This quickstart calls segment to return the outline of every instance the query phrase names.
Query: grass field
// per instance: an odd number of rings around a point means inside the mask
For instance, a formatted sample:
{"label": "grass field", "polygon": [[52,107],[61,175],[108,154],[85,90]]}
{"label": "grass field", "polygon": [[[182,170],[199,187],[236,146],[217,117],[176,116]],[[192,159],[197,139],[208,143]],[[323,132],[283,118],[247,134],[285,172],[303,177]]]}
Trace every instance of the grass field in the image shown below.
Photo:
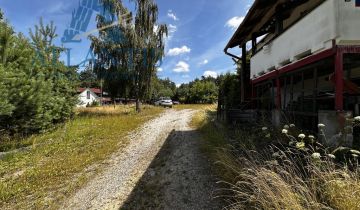
{"label": "grass field", "polygon": [[83,185],[89,178],[97,173],[104,160],[120,148],[125,146],[128,142],[126,135],[147,121],[159,115],[165,109],[149,106],[144,106],[142,113],[136,114],[133,106],[119,106],[115,108],[113,107],[81,109],[77,111],[77,117],[63,126],[55,130],[45,134],[38,135],[23,139],[21,145],[31,145],[27,149],[6,154],[0,160],[0,209],[6,209],[11,207],[13,209],[56,209],[63,199],[72,194],[75,190]]}

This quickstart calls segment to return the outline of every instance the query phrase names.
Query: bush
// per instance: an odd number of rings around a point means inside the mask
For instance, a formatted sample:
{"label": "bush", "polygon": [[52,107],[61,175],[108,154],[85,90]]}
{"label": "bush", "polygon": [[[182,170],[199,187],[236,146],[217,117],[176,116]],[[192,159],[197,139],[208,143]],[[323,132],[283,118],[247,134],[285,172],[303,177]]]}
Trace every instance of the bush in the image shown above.
{"label": "bush", "polygon": [[77,102],[76,93],[76,72],[74,68],[69,68],[59,61],[59,54],[61,50],[45,40],[51,40],[56,36],[55,29],[52,25],[44,26],[41,20],[40,25],[36,27],[35,36],[31,32],[32,38],[31,42],[21,34],[15,34],[10,26],[4,22],[0,22],[0,96],[2,99],[0,103],[0,130],[4,130],[11,135],[18,134],[27,135],[45,130],[57,123],[63,122],[70,118],[73,114],[73,108]]}

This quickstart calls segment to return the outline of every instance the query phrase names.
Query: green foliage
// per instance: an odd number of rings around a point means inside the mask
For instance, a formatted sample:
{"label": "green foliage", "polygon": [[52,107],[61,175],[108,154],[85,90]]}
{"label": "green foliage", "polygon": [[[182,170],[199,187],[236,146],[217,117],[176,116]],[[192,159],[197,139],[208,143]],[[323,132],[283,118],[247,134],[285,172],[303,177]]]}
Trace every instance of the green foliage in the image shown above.
{"label": "green foliage", "polygon": [[159,97],[168,97],[173,98],[176,92],[176,84],[169,79],[159,79],[156,77],[154,77],[152,83],[152,90],[151,99],[155,99],[154,100],[161,98]]}
{"label": "green foliage", "polygon": [[221,75],[219,79],[221,81],[219,89],[220,89],[219,94],[220,94],[219,98],[224,106],[229,109],[234,108],[235,108],[241,103],[240,92],[239,92],[241,88],[240,85],[239,77],[237,74],[233,74],[227,73],[229,74]]}
{"label": "green foliage", "polygon": [[79,79],[80,83],[79,86],[85,88],[94,88],[99,87],[101,86],[101,82],[99,80],[95,72],[92,70],[91,66],[87,66],[84,71],[80,72],[79,75]]}
{"label": "green foliage", "polygon": [[192,103],[194,104],[207,103],[211,104],[216,102],[218,97],[218,91],[217,80],[212,78],[202,78],[201,80],[197,79],[193,81],[188,84],[182,84],[177,90],[176,97],[183,103]]}
{"label": "green foliage", "polygon": [[[132,95],[139,101],[144,99],[150,95],[152,79],[156,74],[156,65],[164,55],[164,40],[167,34],[167,25],[157,24],[158,14],[158,9],[156,3],[152,0],[138,0],[134,1],[136,5],[136,14],[134,17],[120,1],[112,0],[103,0],[103,4],[112,16],[112,20],[108,21],[101,15],[97,15],[97,27],[102,28],[111,24],[117,19],[120,24],[101,30],[98,37],[92,36],[90,38],[92,43],[91,47],[94,53],[97,57],[94,68],[99,78],[104,80],[105,88],[110,94],[113,97]],[[140,111],[139,103],[137,103],[137,110]]]}
{"label": "green foliage", "polygon": [[52,126],[53,124],[63,122],[71,117],[73,113],[73,108],[76,103],[75,89],[76,73],[75,69],[67,67],[59,61],[59,57],[61,49],[51,43],[56,36],[53,24],[44,26],[41,20],[39,26],[35,26],[35,31],[30,33],[32,43],[21,34],[15,34],[11,27],[6,23],[0,23],[0,92],[2,99],[0,103],[0,130],[5,130],[11,134],[19,133],[25,135],[44,130]]}

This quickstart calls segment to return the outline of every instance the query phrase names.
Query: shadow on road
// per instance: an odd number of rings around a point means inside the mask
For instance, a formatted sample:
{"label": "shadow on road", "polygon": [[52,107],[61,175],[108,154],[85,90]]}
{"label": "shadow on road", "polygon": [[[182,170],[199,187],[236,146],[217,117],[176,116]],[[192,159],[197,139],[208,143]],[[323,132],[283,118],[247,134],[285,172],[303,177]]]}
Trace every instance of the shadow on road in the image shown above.
{"label": "shadow on road", "polygon": [[209,162],[201,152],[199,138],[197,131],[177,131],[173,130],[167,138],[161,149],[139,181],[124,204],[120,209],[219,209],[218,202],[211,197],[214,191],[215,179],[211,174]]}

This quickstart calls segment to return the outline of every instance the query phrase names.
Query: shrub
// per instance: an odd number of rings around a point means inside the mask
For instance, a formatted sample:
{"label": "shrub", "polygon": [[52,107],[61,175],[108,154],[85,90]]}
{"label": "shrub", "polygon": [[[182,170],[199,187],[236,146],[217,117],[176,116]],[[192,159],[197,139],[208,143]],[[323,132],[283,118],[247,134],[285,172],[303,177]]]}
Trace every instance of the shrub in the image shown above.
{"label": "shrub", "polygon": [[44,26],[41,20],[40,26],[35,26],[35,34],[31,33],[31,41],[26,38],[21,34],[15,34],[11,27],[5,22],[0,22],[0,97],[2,98],[0,104],[0,130],[4,130],[11,135],[18,134],[22,134],[26,135],[42,131],[49,128],[54,124],[63,122],[70,118],[73,114],[73,108],[76,103],[76,72],[74,68],[66,67],[59,59],[60,49],[50,43],[56,37],[55,30],[52,24]]}

